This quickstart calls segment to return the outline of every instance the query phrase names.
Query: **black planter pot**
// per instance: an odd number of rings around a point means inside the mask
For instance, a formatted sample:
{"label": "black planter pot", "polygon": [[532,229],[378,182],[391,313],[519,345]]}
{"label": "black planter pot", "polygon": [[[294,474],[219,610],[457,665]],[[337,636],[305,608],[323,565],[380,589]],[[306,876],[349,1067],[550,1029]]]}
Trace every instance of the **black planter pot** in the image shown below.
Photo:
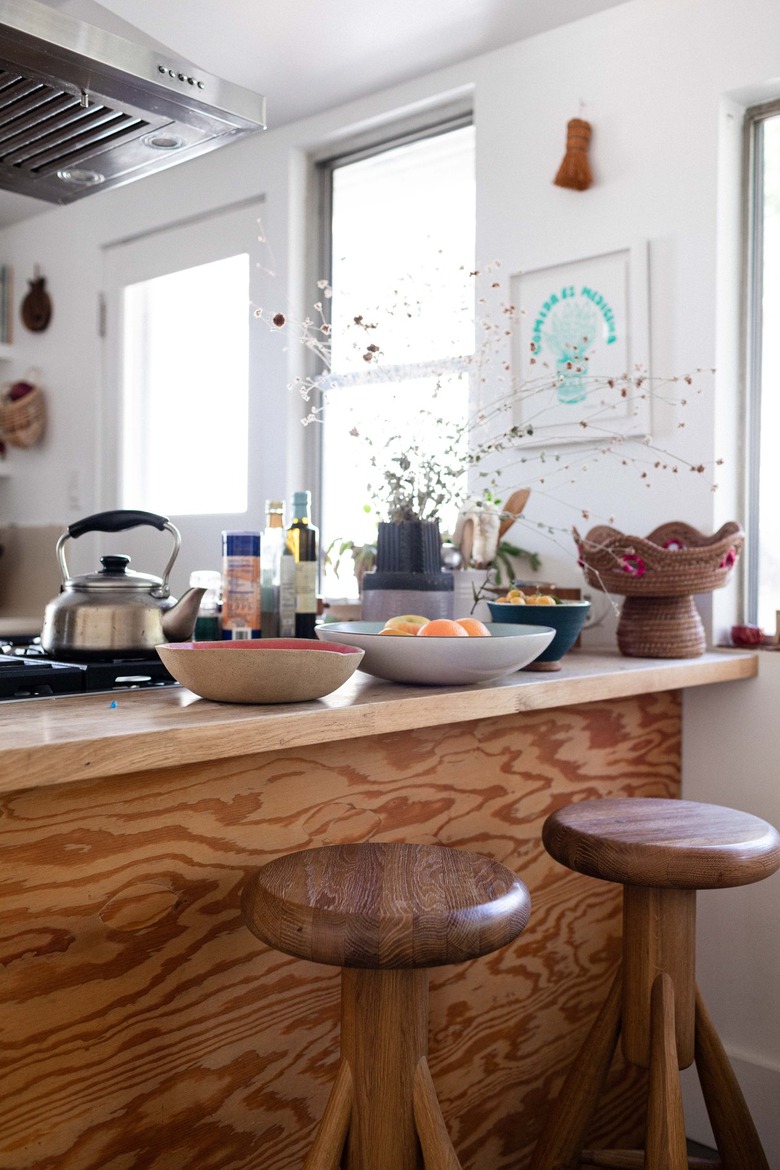
{"label": "black planter pot", "polygon": [[363,616],[364,620],[383,621],[389,617],[406,613],[418,613],[426,617],[453,617],[453,574],[441,569],[441,540],[438,521],[409,520],[396,523],[381,522],[378,527],[376,569],[365,574],[363,581]]}

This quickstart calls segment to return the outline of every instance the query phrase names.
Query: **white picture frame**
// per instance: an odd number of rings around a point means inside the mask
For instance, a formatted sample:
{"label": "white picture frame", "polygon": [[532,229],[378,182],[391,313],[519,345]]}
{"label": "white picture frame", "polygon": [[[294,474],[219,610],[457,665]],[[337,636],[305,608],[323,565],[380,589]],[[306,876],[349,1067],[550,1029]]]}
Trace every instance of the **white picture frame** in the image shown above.
{"label": "white picture frame", "polygon": [[517,392],[513,409],[514,423],[533,432],[524,439],[525,445],[604,441],[613,436],[626,437],[650,434],[650,354],[648,252],[646,240],[623,248],[516,273],[511,276],[511,297],[517,313],[517,327],[514,332],[512,363]]}

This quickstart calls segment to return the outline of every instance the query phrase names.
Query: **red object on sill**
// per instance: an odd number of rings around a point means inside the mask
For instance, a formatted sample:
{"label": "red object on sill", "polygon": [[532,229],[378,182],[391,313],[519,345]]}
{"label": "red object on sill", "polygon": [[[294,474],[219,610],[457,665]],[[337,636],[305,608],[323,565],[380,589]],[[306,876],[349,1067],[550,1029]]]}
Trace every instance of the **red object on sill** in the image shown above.
{"label": "red object on sill", "polygon": [[731,628],[731,638],[734,645],[745,647],[760,645],[764,639],[764,635],[761,628],[754,625],[745,624],[743,625],[736,625]]}

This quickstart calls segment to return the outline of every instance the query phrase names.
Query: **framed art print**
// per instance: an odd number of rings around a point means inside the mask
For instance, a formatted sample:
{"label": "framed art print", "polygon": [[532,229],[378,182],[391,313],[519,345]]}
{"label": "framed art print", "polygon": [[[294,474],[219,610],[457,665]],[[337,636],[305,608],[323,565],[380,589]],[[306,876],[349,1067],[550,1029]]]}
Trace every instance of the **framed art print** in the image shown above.
{"label": "framed art print", "polygon": [[511,279],[512,299],[518,314],[513,346],[513,369],[517,388],[514,422],[531,428],[530,440],[547,443],[603,440],[611,435],[645,435],[649,427],[649,329],[647,244],[642,244],[515,274]]}

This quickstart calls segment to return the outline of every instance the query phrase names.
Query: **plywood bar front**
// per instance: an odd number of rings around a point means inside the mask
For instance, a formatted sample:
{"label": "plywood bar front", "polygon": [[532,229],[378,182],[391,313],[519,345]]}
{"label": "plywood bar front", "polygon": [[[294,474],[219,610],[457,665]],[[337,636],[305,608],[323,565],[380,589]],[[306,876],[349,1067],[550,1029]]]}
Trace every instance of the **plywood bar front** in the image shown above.
{"label": "plywood bar front", "polygon": [[[359,678],[326,701],[274,709],[218,707],[178,689],[3,704],[0,708],[0,1021],[4,1070],[0,1123],[0,1170],[290,1170],[301,1165],[337,1065],[338,972],[265,950],[240,924],[239,895],[247,874],[272,856],[317,844],[374,839],[432,842],[465,847],[497,858],[521,874],[534,899],[530,926],[515,944],[480,961],[432,972],[430,1061],[445,1118],[462,1162],[475,1170],[524,1170],[546,1107],[606,990],[618,956],[620,891],[564,870],[543,853],[539,827],[548,813],[568,801],[601,796],[677,796],[680,783],[681,688],[753,676],[757,659],[749,654],[707,655],[691,662],[652,663],[574,653],[557,677],[522,675],[502,684],[449,690],[399,687]],[[643,1124],[636,1107],[636,1082],[616,1067],[598,1126],[611,1143],[637,1140]]]}

